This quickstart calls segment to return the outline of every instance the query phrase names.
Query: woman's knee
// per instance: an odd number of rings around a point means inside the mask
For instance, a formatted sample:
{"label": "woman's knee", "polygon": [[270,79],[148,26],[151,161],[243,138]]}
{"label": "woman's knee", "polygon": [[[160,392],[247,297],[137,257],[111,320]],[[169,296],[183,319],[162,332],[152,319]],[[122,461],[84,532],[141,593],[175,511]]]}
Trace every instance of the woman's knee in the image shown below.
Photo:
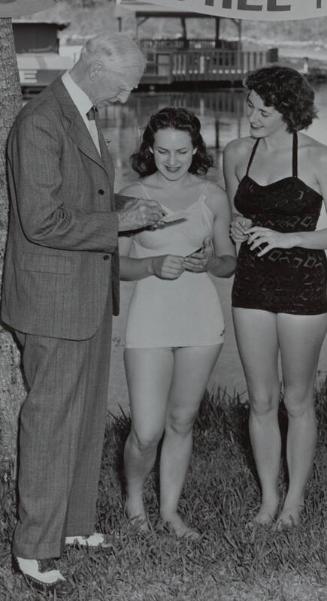
{"label": "woman's knee", "polygon": [[258,389],[250,391],[249,395],[251,410],[255,415],[260,416],[264,416],[270,413],[277,412],[279,403],[280,393],[279,387],[274,390]]}
{"label": "woman's knee", "polygon": [[286,408],[287,412],[290,417],[300,417],[309,411],[314,410],[314,397],[313,390],[308,389],[307,387],[303,388],[297,387],[286,387],[284,393],[284,404]]}
{"label": "woman's knee", "polygon": [[171,412],[167,417],[166,429],[173,431],[174,433],[185,437],[191,433],[193,428],[194,423],[197,415],[197,411],[186,415],[182,415]]}
{"label": "woman's knee", "polygon": [[154,429],[152,430],[147,429],[139,430],[132,427],[129,438],[132,445],[137,448],[139,452],[143,453],[150,452],[156,449],[161,439],[163,432],[163,430]]}

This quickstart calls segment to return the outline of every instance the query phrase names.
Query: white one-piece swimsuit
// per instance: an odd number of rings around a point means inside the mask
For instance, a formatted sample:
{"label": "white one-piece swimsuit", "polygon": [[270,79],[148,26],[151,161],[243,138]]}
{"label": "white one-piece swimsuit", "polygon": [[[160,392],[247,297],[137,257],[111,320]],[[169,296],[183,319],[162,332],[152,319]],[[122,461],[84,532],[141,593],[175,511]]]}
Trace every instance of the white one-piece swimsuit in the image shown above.
{"label": "white one-piece swimsuit", "polygon": [[[184,271],[180,277],[174,280],[162,279],[156,276],[151,276],[137,281],[130,304],[127,321],[126,340],[126,348],[180,347],[189,346],[209,346],[223,343],[224,320],[220,303],[216,288],[207,272],[198,273]],[[205,238],[212,237],[214,216],[206,203],[206,186],[204,186],[200,198],[186,209],[186,220],[168,224],[155,230],[144,230],[134,236],[130,256],[136,258],[142,258],[167,254],[185,256],[199,249]],[[174,212],[164,206],[168,213]],[[142,185],[143,196],[145,191]]]}

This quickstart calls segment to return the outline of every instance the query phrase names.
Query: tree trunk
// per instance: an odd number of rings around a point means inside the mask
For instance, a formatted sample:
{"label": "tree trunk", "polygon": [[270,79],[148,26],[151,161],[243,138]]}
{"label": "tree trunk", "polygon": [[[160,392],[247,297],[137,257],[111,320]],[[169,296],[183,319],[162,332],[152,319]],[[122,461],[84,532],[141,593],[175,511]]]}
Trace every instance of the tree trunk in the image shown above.
{"label": "tree trunk", "polygon": [[[15,117],[22,105],[22,101],[11,20],[6,18],[0,18],[0,94],[1,106],[0,131],[0,277],[2,273],[3,261],[8,220],[8,197],[6,173],[6,162],[5,158],[7,137]],[[12,462],[16,455],[17,424],[19,408],[25,394],[20,368],[20,357],[11,334],[4,328],[0,326],[0,469]]]}

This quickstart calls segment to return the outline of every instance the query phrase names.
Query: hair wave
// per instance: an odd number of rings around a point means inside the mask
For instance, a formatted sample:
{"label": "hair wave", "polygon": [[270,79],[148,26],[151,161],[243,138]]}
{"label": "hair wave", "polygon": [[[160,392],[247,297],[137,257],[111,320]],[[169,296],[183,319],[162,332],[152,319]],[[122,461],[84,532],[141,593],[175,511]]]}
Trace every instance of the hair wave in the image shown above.
{"label": "hair wave", "polygon": [[288,132],[292,133],[308,127],[317,115],[317,113],[314,103],[314,90],[305,78],[295,69],[278,65],[274,65],[256,70],[248,75],[245,81],[245,85],[248,90],[254,90],[261,98],[266,106],[273,106],[282,116],[284,121],[287,125]]}
{"label": "hair wave", "polygon": [[193,112],[183,108],[166,107],[151,116],[149,121],[145,128],[139,150],[133,154],[131,158],[133,169],[142,177],[150,175],[157,171],[152,150],[154,143],[155,135],[159,130],[169,128],[178,130],[188,132],[191,138],[193,147],[197,150],[193,158],[188,172],[199,175],[205,175],[213,163],[213,158],[208,152],[204,141],[200,132],[201,128],[200,121]]}

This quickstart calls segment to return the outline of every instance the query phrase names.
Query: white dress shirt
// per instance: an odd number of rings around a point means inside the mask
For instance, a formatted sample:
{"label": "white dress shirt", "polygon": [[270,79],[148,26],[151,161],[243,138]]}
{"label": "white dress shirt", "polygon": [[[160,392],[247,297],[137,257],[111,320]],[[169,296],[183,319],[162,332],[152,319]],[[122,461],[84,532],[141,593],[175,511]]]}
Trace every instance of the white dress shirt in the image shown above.
{"label": "white dress shirt", "polygon": [[78,110],[86,126],[97,149],[100,155],[101,155],[98,132],[96,124],[94,120],[89,120],[87,116],[88,111],[93,107],[93,103],[88,96],[74,81],[70,75],[69,72],[65,72],[62,77],[62,81],[73,102]]}

